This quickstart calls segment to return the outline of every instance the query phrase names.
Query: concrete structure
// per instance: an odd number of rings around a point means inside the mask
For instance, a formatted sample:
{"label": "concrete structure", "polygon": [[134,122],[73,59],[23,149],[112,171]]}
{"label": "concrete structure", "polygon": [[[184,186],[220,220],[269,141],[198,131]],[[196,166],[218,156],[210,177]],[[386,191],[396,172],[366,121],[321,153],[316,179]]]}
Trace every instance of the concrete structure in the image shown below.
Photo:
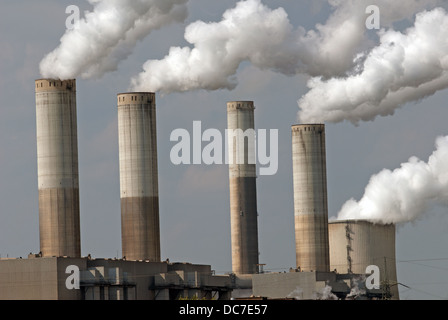
{"label": "concrete structure", "polygon": [[156,114],[156,101],[154,93],[126,93],[118,95],[119,156],[121,204],[122,238],[122,255],[129,260],[139,260],[160,261],[160,238],[158,180],[157,145]]}
{"label": "concrete structure", "polygon": [[76,265],[82,270],[86,269],[86,259],[80,258],[67,258],[44,257],[40,258],[20,259],[0,259],[0,300],[80,300],[82,295],[80,290],[68,290],[65,285],[66,280],[69,275],[65,273],[66,269],[69,265]]}
{"label": "concrete structure", "polygon": [[252,274],[257,273],[259,260],[258,241],[256,179],[254,113],[254,103],[250,101],[227,102],[228,124],[228,143],[230,198],[231,226],[232,271],[237,274]]}
{"label": "concrete structure", "polygon": [[375,224],[371,222],[359,220],[343,220],[339,221],[330,221],[329,226],[330,254],[331,270],[335,269],[339,272],[353,274],[365,274],[367,266],[374,265],[379,266],[381,287],[386,297],[390,297],[393,299],[399,299],[399,295],[397,279],[395,248],[395,227],[392,223],[387,225],[381,224]]}
{"label": "concrete structure", "polygon": [[315,271],[328,272],[330,264],[329,259],[328,218],[327,193],[326,162],[325,127],[323,124],[313,124],[311,125],[298,125],[292,126],[292,138],[293,172],[295,228],[296,252],[296,261],[297,267],[304,271]]}
{"label": "concrete structure", "polygon": [[[37,255],[30,255],[28,259],[0,259],[0,300],[174,300],[183,298],[214,299],[218,300],[229,299],[232,291],[232,279],[230,275],[215,276],[210,266],[185,263],[151,262],[147,261],[129,261],[113,259],[68,258],[60,257],[41,257]],[[79,288],[69,288],[66,284],[74,285],[75,274],[72,270],[75,265],[79,271]]]}
{"label": "concrete structure", "polygon": [[50,79],[35,80],[37,140],[38,183],[39,197],[39,212],[40,250],[44,256],[64,256],[81,257],[80,234],[79,191],[78,162],[77,126],[76,84],[75,80],[62,81]]}
{"label": "concrete structure", "polygon": [[[253,276],[253,292],[254,296],[270,298],[271,299],[283,299],[287,298],[299,300],[308,299],[328,299],[332,298],[331,291],[335,286],[336,280],[336,275],[328,273],[322,275],[322,273],[319,273],[315,272],[298,272],[276,273],[261,274]],[[344,292],[349,292],[350,290],[348,286],[343,282],[339,284],[343,288]],[[331,275],[333,280],[330,287],[328,275]]]}
{"label": "concrete structure", "polygon": [[335,272],[301,271],[297,269],[290,269],[290,272],[278,273],[270,273],[253,275],[253,296],[268,299],[283,299],[306,300],[358,300],[381,299],[382,295],[381,290],[373,289],[367,289],[361,275],[349,274],[339,274]]}
{"label": "concrete structure", "polygon": [[231,298],[233,299],[237,299],[239,298],[243,299],[254,296],[253,295],[253,289],[252,278],[254,274],[230,274],[230,275],[232,282],[232,287],[233,289],[231,294]]}
{"label": "concrete structure", "polygon": [[210,300],[230,300],[232,291],[234,287],[233,279],[231,275],[214,275],[209,265],[195,265],[187,263],[175,263],[173,264],[168,264],[168,268],[167,272],[158,274],[154,278],[154,282],[150,289],[154,291],[156,300],[175,300],[185,298],[192,298]]}

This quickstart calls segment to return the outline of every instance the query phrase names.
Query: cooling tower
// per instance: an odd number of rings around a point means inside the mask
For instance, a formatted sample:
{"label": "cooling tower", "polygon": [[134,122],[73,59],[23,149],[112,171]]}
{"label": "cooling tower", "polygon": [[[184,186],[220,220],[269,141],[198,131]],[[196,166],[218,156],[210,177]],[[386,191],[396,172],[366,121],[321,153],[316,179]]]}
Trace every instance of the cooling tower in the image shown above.
{"label": "cooling tower", "polygon": [[389,289],[393,299],[399,299],[397,280],[395,248],[395,225],[391,224],[375,224],[367,221],[357,220],[340,220],[329,222],[330,255],[331,269],[335,269],[340,273],[344,273],[365,274],[367,266],[372,265],[379,267],[380,273],[381,288],[385,291]]}
{"label": "cooling tower", "polygon": [[61,81],[50,79],[43,79],[35,81],[36,89],[37,160],[38,166],[39,215],[40,247],[43,256],[62,256],[81,257],[80,240],[79,185],[78,166],[77,121],[76,96],[76,80]]}
{"label": "cooling tower", "polygon": [[254,111],[254,103],[250,101],[227,102],[228,124],[228,143],[230,198],[231,226],[232,271],[237,274],[252,274],[257,273],[259,260],[258,241],[256,179],[255,148]]}
{"label": "cooling tower", "polygon": [[324,124],[315,124],[311,125],[298,125],[292,126],[293,179],[294,195],[295,232],[296,246],[296,261],[297,267],[304,271],[329,271],[328,215],[327,196],[326,161],[325,128]]}
{"label": "cooling tower", "polygon": [[157,143],[156,116],[156,101],[154,93],[125,93],[118,95],[119,154],[121,209],[122,237],[122,254],[128,260],[139,260],[160,261],[160,238],[159,215]]}

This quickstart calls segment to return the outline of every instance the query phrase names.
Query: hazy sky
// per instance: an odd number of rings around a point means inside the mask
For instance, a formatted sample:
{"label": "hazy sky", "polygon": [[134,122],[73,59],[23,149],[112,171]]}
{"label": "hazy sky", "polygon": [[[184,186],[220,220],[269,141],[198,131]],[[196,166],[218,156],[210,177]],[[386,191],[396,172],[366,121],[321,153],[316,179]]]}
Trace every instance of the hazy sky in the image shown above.
{"label": "hazy sky", "polygon": [[[279,169],[275,176],[260,176],[257,180],[260,261],[268,271],[286,271],[295,264],[291,144],[291,125],[297,123],[298,100],[308,92],[307,82],[314,71],[289,75],[274,70],[259,68],[255,63],[243,59],[236,72],[238,83],[234,89],[203,90],[157,95],[159,182],[162,259],[211,265],[217,273],[231,272],[228,168],[224,165],[173,165],[170,161],[170,150],[176,144],[169,140],[173,129],[182,128],[192,131],[193,121],[202,121],[202,129],[217,128],[223,132],[227,125],[226,101],[253,100],[256,106],[255,124],[258,129],[279,129]],[[56,49],[65,30],[67,5],[77,5],[83,10],[92,10],[92,5],[85,1],[16,0],[0,2],[0,257],[26,257],[29,252],[39,252],[38,206],[34,80],[40,78],[39,64],[46,54]],[[118,64],[118,69],[96,79],[77,79],[82,255],[90,254],[96,258],[121,256],[121,241],[116,94],[128,91],[132,78],[143,72],[143,64],[150,59],[161,60],[168,54],[170,47],[193,47],[184,38],[185,28],[194,21],[219,22],[227,9],[234,7],[238,1],[224,0],[219,1],[189,0],[187,18],[156,30],[135,45],[133,52]],[[335,217],[344,203],[351,198],[360,199],[371,176],[385,168],[393,170],[414,155],[426,162],[434,149],[436,137],[448,135],[447,90],[442,90],[420,101],[406,104],[392,115],[359,122],[357,126],[347,121],[327,124],[327,161],[329,216]],[[397,259],[398,281],[412,289],[400,286],[401,299],[448,299],[448,218],[446,205],[431,206],[415,222],[397,225]],[[316,31],[316,24],[325,25],[334,10],[327,1],[262,0],[271,9],[283,7],[293,27]],[[364,30],[358,36],[366,38],[350,48],[332,44],[329,60],[344,62],[346,51],[361,52],[377,45],[378,37],[375,32]],[[414,12],[395,11],[386,7],[382,27],[402,30],[414,24]],[[433,8],[437,5],[448,8],[446,1],[428,1],[418,1]],[[329,73],[337,74],[340,70],[324,69]]]}

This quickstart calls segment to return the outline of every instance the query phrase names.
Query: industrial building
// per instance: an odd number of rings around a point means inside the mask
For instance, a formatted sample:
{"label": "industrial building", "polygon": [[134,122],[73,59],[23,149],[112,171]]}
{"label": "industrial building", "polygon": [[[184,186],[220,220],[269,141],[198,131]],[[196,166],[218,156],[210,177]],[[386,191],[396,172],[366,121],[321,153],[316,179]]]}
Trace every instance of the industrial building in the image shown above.
{"label": "industrial building", "polygon": [[[31,255],[26,259],[0,259],[0,300],[173,300],[181,298],[188,298],[229,299],[232,286],[232,278],[228,276],[213,275],[210,266],[184,263],[155,262],[147,261],[128,261],[121,259],[92,259],[88,257],[79,258],[59,257],[42,257],[38,255]],[[66,285],[71,274],[67,268],[74,266],[79,269],[79,288],[72,289]]]}
{"label": "industrial building", "polygon": [[[253,276],[253,295],[274,298],[317,299],[380,299],[399,300],[399,295],[395,255],[395,226],[391,224],[382,224],[359,220],[339,220],[328,222],[330,268],[332,272],[314,271],[305,271],[299,267],[287,273],[258,274]],[[378,266],[380,286],[377,290],[366,288],[366,279],[368,275],[366,271],[368,266]]]}
{"label": "industrial building", "polygon": [[[227,103],[227,121],[229,132],[240,132],[244,137],[229,135],[229,171],[232,273],[217,276],[209,265],[198,265],[185,262],[175,263],[160,260],[160,241],[156,101],[155,93],[122,93],[117,95],[122,243],[122,259],[100,259],[81,256],[80,238],[76,98],[76,80],[39,79],[35,84],[36,102],[40,253],[30,253],[29,258],[0,259],[0,300],[143,300],[214,299],[218,300],[263,298],[272,299],[399,299],[395,261],[395,226],[375,224],[367,221],[328,221],[325,131],[325,124],[304,124],[292,126],[292,155],[294,200],[294,217],[296,248],[296,265],[287,272],[277,273],[264,273],[259,268],[256,175],[256,166],[250,156],[255,146],[250,136],[244,136],[254,130],[254,101],[235,101]],[[366,268],[374,264],[380,268],[381,287],[372,289],[365,286]]]}
{"label": "industrial building", "polygon": [[365,273],[367,267],[371,265],[378,266],[380,273],[380,282],[387,297],[394,299],[399,299],[399,294],[397,277],[395,244],[396,242],[396,229],[394,224],[384,224],[358,220],[340,220],[329,222],[330,255],[331,269],[336,270],[341,273],[356,274],[360,274]]}

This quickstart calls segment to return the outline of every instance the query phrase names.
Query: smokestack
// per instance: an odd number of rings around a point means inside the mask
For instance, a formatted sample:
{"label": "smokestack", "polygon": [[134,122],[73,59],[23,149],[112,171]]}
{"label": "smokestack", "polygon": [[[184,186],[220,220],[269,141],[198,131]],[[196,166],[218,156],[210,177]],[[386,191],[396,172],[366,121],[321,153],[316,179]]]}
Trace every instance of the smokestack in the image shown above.
{"label": "smokestack", "polygon": [[[257,273],[259,257],[258,244],[257,207],[256,184],[256,165],[254,159],[255,154],[254,105],[252,101],[227,102],[228,123],[229,171],[230,193],[231,229],[232,259],[232,269],[235,274],[252,274]],[[245,141],[245,135],[247,138],[247,144]]]}
{"label": "smokestack", "polygon": [[119,154],[121,201],[122,245],[122,255],[129,260],[139,260],[160,261],[160,240],[159,217],[157,145],[156,114],[156,102],[155,93],[126,93],[118,95]]}
{"label": "smokestack", "polygon": [[35,80],[36,91],[37,156],[38,166],[40,248],[43,256],[64,256],[81,257],[80,240],[79,186],[78,163],[77,126],[76,91],[76,80],[61,81],[52,79]]}
{"label": "smokestack", "polygon": [[314,124],[310,125],[298,125],[292,126],[293,175],[294,187],[294,205],[296,249],[296,265],[305,271],[321,271],[325,272],[329,271],[329,250],[328,227],[327,189],[326,168],[325,125],[321,124]]}

